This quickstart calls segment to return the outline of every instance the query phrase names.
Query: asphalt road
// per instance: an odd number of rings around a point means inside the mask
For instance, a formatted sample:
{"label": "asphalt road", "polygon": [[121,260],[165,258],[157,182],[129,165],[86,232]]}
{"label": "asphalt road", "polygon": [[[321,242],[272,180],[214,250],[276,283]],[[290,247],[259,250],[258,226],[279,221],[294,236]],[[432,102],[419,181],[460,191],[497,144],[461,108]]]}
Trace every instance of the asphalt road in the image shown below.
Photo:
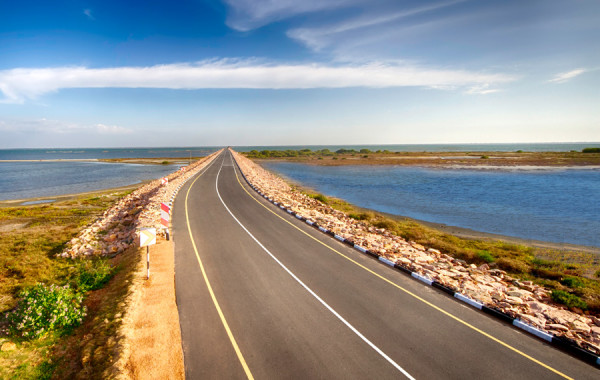
{"label": "asphalt road", "polygon": [[175,281],[182,336],[186,377],[190,379],[352,379],[414,378],[419,379],[521,379],[600,378],[599,370],[541,341],[465,305],[323,234],[260,198],[247,186],[234,165],[230,154],[226,150],[204,171],[180,190],[173,209],[173,233],[175,245]]}

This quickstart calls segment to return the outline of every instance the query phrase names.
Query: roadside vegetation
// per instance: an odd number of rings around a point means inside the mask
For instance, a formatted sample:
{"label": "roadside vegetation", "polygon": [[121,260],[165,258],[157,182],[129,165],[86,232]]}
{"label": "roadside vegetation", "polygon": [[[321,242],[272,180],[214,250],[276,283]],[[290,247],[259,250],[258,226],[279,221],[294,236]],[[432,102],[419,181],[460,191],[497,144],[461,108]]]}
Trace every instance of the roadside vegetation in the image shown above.
{"label": "roadside vegetation", "polygon": [[600,254],[592,252],[557,250],[516,244],[499,240],[461,238],[424,225],[410,219],[394,218],[369,210],[359,208],[342,200],[307,191],[300,188],[305,194],[347,214],[351,218],[369,223],[378,228],[384,228],[394,234],[427,247],[435,248],[458,259],[478,265],[485,264],[505,271],[514,278],[520,280],[530,280],[551,289],[553,301],[596,314],[600,313]]}
{"label": "roadside vegetation", "polygon": [[[113,320],[118,308],[118,300],[123,298],[127,290],[125,280],[132,265],[123,254],[114,259],[99,258],[91,259],[64,259],[56,256],[79,231],[98,217],[119,198],[128,193],[120,192],[80,198],[44,205],[0,208],[0,345],[4,348],[0,354],[0,379],[21,379],[71,378],[92,368],[102,371],[102,365],[108,358],[109,352],[102,354],[104,347],[117,329]],[[91,360],[94,352],[96,360]]]}

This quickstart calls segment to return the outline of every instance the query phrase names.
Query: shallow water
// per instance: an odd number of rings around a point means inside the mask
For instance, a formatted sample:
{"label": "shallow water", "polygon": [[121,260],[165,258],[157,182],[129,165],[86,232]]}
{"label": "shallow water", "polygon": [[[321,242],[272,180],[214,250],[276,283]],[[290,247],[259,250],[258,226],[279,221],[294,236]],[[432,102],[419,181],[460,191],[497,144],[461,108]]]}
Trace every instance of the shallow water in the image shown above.
{"label": "shallow water", "polygon": [[395,166],[318,166],[281,162],[270,162],[263,165],[294,181],[310,187],[324,194],[344,199],[358,206],[426,221],[473,229],[479,231],[537,240],[585,245],[600,247],[600,169],[502,170],[435,169],[431,168]]}
{"label": "shallow water", "polygon": [[146,180],[159,178],[177,170],[178,165],[143,165],[89,162],[20,162],[14,163],[0,162],[0,200],[21,199],[39,197],[44,197],[93,191],[136,184]]}

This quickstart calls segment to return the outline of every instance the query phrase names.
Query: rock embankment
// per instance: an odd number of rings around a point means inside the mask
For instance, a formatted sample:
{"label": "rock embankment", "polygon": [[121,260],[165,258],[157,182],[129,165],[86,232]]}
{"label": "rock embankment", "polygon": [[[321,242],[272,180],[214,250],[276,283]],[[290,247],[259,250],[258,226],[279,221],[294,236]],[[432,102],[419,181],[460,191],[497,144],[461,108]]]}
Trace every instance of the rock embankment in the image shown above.
{"label": "rock embankment", "polygon": [[180,185],[208,165],[216,156],[220,152],[216,152],[188,166],[183,170],[179,170],[167,176],[168,184],[162,185],[160,179],[151,182],[139,188],[121,199],[93,223],[81,231],[78,236],[72,239],[68,244],[66,249],[59,255],[66,258],[74,258],[88,256],[114,256],[124,251],[135,243],[137,229],[141,227],[157,228],[157,234],[164,236],[165,232],[161,224],[160,209],[161,203],[169,203],[170,199],[177,191]]}
{"label": "rock embankment", "polygon": [[397,264],[448,287],[491,308],[501,311],[538,329],[557,336],[568,338],[587,350],[600,354],[600,318],[573,312],[562,306],[553,303],[548,290],[529,281],[519,281],[511,277],[504,271],[497,269],[490,269],[486,264],[478,266],[454,258],[435,249],[425,247],[392,234],[388,231],[351,218],[344,213],[294,190],[284,181],[238,153],[233,152],[235,159],[248,180],[270,198],[317,224],[354,243],[380,255]]}

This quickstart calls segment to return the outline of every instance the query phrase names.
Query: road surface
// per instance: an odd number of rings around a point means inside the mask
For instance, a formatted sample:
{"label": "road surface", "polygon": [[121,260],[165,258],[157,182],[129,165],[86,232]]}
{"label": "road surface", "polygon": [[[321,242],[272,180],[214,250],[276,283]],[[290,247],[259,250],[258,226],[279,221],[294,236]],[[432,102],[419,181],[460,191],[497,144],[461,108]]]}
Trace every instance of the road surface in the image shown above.
{"label": "road surface", "polygon": [[176,293],[182,334],[186,377],[190,379],[412,379],[529,379],[600,378],[599,370],[541,341],[465,305],[444,294],[334,240],[260,198],[243,180],[228,151],[224,151],[214,162],[181,189],[174,205],[173,228],[175,247]]}

